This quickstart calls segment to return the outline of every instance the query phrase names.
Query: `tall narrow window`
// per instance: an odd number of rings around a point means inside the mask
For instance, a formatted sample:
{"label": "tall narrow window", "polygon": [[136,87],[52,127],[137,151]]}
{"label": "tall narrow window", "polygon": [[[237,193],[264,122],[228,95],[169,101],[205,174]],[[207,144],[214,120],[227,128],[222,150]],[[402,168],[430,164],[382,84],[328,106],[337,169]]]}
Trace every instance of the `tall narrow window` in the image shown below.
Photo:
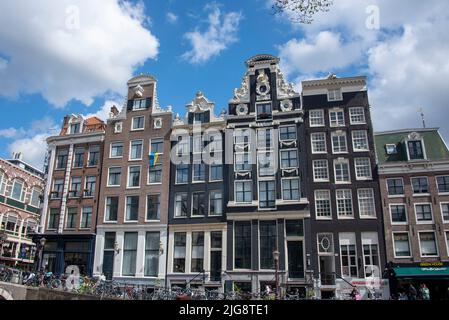
{"label": "tall narrow window", "polygon": [[22,180],[16,179],[15,179],[13,183],[12,191],[11,194],[11,198],[12,198],[18,201],[23,201],[25,196],[24,187],[24,183]]}
{"label": "tall narrow window", "polygon": [[315,193],[315,210],[317,218],[330,218],[331,216],[331,208],[330,191],[328,190],[316,190]]}
{"label": "tall narrow window", "polygon": [[160,237],[160,232],[147,232],[145,242],[145,250],[144,275],[147,277],[157,277],[159,270],[159,259]]}
{"label": "tall narrow window", "polygon": [[56,169],[64,169],[67,167],[68,155],[68,150],[66,149],[62,150],[60,150],[57,152],[56,159]]}
{"label": "tall narrow window", "polygon": [[272,130],[270,129],[262,129],[257,131],[257,145],[258,149],[271,149],[273,146]]}
{"label": "tall narrow window", "polygon": [[356,177],[357,180],[371,180],[372,178],[372,174],[371,163],[370,158],[355,158],[354,161],[355,165]]}
{"label": "tall narrow window", "polygon": [[250,158],[250,153],[246,152],[242,152],[240,153],[236,153],[235,156],[235,166],[234,170],[237,172],[244,171],[250,171],[252,167],[251,165]]}
{"label": "tall narrow window", "polygon": [[346,160],[335,160],[334,162],[335,178],[335,182],[338,183],[346,183],[351,181],[350,178],[349,161],[345,159]]}
{"label": "tall narrow window", "polygon": [[334,154],[346,153],[348,152],[347,143],[347,139],[346,134],[345,132],[341,132],[337,133],[338,132],[334,132],[331,134],[332,144],[332,149]]}
{"label": "tall narrow window", "polygon": [[91,227],[92,219],[92,212],[93,208],[90,206],[84,206],[82,209],[81,223],[80,228],[85,229],[87,229]]}
{"label": "tall narrow window", "polygon": [[435,232],[420,232],[419,235],[421,254],[422,257],[434,257],[438,256],[438,252],[436,242]]}
{"label": "tall narrow window", "polygon": [[351,190],[336,190],[337,210],[338,216],[341,218],[348,217],[352,217],[353,215],[352,197],[352,193]]}
{"label": "tall narrow window", "polygon": [[363,255],[365,271],[365,278],[370,277],[375,275],[375,271],[379,269],[379,255],[378,244],[376,243],[367,243],[363,244]]}
{"label": "tall narrow window", "polygon": [[96,177],[94,176],[90,176],[86,177],[86,178],[84,194],[85,197],[94,197],[95,193],[96,185]]}
{"label": "tall narrow window", "polygon": [[408,149],[409,157],[410,160],[420,160],[424,159],[424,155],[422,143],[421,141],[408,141],[407,145]]}
{"label": "tall narrow window", "polygon": [[437,180],[438,192],[441,193],[449,193],[449,176],[441,176],[436,178]]}
{"label": "tall narrow window", "polygon": [[212,181],[219,181],[223,180],[223,168],[222,164],[211,164],[210,167],[210,176],[209,180]]}
{"label": "tall narrow window", "polygon": [[64,184],[64,179],[55,179],[53,183],[53,188],[51,194],[51,198],[53,199],[57,199],[62,197],[62,195]]}
{"label": "tall narrow window", "polygon": [[441,208],[443,221],[446,223],[447,222],[449,222],[449,203],[441,203]]}
{"label": "tall narrow window", "polygon": [[374,199],[374,193],[373,189],[359,189],[357,190],[358,194],[359,208],[360,217],[376,217],[376,213]]}
{"label": "tall narrow window", "polygon": [[112,222],[113,222],[117,221],[118,211],[118,205],[119,197],[107,197],[106,200],[105,217],[105,221]]}
{"label": "tall narrow window", "polygon": [[309,121],[310,127],[317,127],[324,126],[324,110],[310,110],[309,113]]}
{"label": "tall narrow window", "polygon": [[138,219],[139,198],[139,196],[127,196],[126,199],[126,210],[125,221],[137,221]]}
{"label": "tall narrow window", "polygon": [[235,260],[234,265],[235,263],[235,269],[251,269],[251,222],[235,222],[234,228],[235,236]]}
{"label": "tall narrow window", "polygon": [[393,238],[395,253],[395,257],[399,258],[410,257],[411,255],[410,245],[409,241],[409,237],[408,233],[395,233],[394,235],[393,233]]}
{"label": "tall narrow window", "polygon": [[128,170],[129,170],[128,181],[128,187],[132,188],[139,187],[140,185],[140,166],[130,166]]}
{"label": "tall narrow window", "polygon": [[340,249],[342,268],[342,276],[345,277],[353,277],[357,278],[358,277],[357,268],[357,259],[356,248],[355,244],[343,244],[345,245],[340,245]]}
{"label": "tall narrow window", "polygon": [[204,269],[204,232],[192,232],[192,250],[191,255],[192,253],[191,266],[191,272],[202,272]]}
{"label": "tall narrow window", "polygon": [[162,183],[162,164],[158,164],[149,168],[149,174],[148,179],[150,184]]}
{"label": "tall narrow window", "polygon": [[114,232],[106,232],[105,235],[105,241],[103,255],[103,264],[102,269],[103,273],[106,277],[107,280],[112,280],[114,265],[115,250],[116,242],[116,233]]}
{"label": "tall narrow window", "polygon": [[[40,189],[34,188],[33,187],[30,199],[30,205],[36,208],[37,208],[40,206],[41,200],[42,192]],[[1,185],[1,180],[0,183]]]}
{"label": "tall narrow window", "polygon": [[110,168],[109,169],[108,182],[108,186],[120,186],[121,178],[121,167],[112,167]]}
{"label": "tall narrow window", "polygon": [[205,180],[205,164],[203,163],[199,164],[193,164],[193,177],[192,181],[195,182],[204,182]]}
{"label": "tall narrow window", "polygon": [[162,139],[152,139],[151,142],[150,148],[150,152],[155,153],[163,154],[164,148],[164,140]]}
{"label": "tall narrow window", "polygon": [[210,256],[210,277],[211,281],[221,281],[222,263],[222,231],[212,231],[210,234],[210,241],[211,245]]}
{"label": "tall narrow window", "polygon": [[216,215],[222,215],[223,213],[223,195],[222,191],[211,191],[210,194],[210,208],[209,215],[213,216]]}
{"label": "tall narrow window", "polygon": [[67,210],[66,224],[66,228],[69,229],[75,229],[76,227],[76,221],[78,209],[77,207],[69,207]]}
{"label": "tall narrow window", "polygon": [[184,273],[185,271],[186,246],[186,233],[174,233],[174,253],[173,268],[173,272],[180,273]]}
{"label": "tall narrow window", "polygon": [[74,155],[73,167],[75,168],[79,168],[83,167],[84,163],[84,153],[85,149],[83,148],[75,148]]}
{"label": "tall narrow window", "polygon": [[259,207],[262,208],[275,208],[276,206],[276,194],[275,181],[260,181],[259,184]]}
{"label": "tall narrow window", "polygon": [[131,143],[129,159],[132,160],[140,160],[142,159],[142,155],[143,141],[141,140],[132,140]]}
{"label": "tall narrow window", "polygon": [[314,182],[324,182],[329,181],[329,176],[328,161],[326,160],[314,160],[313,162],[313,166]]}
{"label": "tall narrow window", "polygon": [[95,146],[91,146],[89,149],[88,166],[96,166],[99,164],[100,154],[100,146],[96,145]]}
{"label": "tall narrow window", "polygon": [[149,220],[160,220],[160,196],[159,194],[157,195],[148,195],[147,198],[147,210],[146,219]]}
{"label": "tall narrow window", "polygon": [[262,151],[263,152],[258,152],[257,156],[258,158],[259,176],[263,177],[264,176],[272,176],[274,175],[276,170],[274,162],[275,161],[274,156],[274,152],[270,152]]}
{"label": "tall narrow window", "polygon": [[196,192],[192,194],[192,216],[205,216],[206,214],[206,209],[205,192]]}
{"label": "tall narrow window", "polygon": [[187,193],[177,193],[175,196],[175,217],[186,217],[187,215],[188,208],[187,207]]}
{"label": "tall narrow window", "polygon": [[189,166],[186,164],[180,164],[176,166],[176,184],[183,184],[188,183],[189,177]]}
{"label": "tall narrow window", "polygon": [[60,209],[58,208],[51,208],[49,213],[48,228],[46,228],[50,230],[54,230],[58,229],[60,216]]}
{"label": "tall narrow window", "polygon": [[123,255],[123,259],[122,276],[135,276],[136,270],[137,249],[138,237],[138,232],[125,232],[124,237]]}
{"label": "tall narrow window", "polygon": [[311,136],[312,153],[325,153],[327,152],[326,141],[326,133],[322,132],[318,132],[320,133],[312,133]]}
{"label": "tall narrow window", "polygon": [[260,237],[260,269],[275,269],[275,265],[273,256],[273,252],[277,249],[277,242],[276,221],[259,221]]}
{"label": "tall narrow window", "polygon": [[71,182],[71,186],[69,192],[69,197],[72,198],[76,198],[81,196],[81,177],[72,177]]}
{"label": "tall narrow window", "polygon": [[145,121],[145,117],[143,116],[132,117],[132,130],[143,130],[144,128]]}

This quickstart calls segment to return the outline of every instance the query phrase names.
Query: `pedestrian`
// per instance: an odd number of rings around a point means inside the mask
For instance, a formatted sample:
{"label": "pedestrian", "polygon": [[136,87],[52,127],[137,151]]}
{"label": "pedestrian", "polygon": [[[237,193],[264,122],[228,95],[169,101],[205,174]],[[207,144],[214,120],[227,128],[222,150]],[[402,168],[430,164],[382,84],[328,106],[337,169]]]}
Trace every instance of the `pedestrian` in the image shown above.
{"label": "pedestrian", "polygon": [[417,291],[415,287],[410,283],[409,285],[408,292],[408,296],[409,300],[416,300],[417,296]]}
{"label": "pedestrian", "polygon": [[359,294],[360,296],[358,289],[355,287],[353,287],[353,289],[351,293],[350,294],[351,299],[354,300],[361,300],[359,299],[358,298]]}
{"label": "pedestrian", "polygon": [[421,288],[420,289],[422,300],[430,300],[430,292],[429,290],[425,284],[421,284]]}

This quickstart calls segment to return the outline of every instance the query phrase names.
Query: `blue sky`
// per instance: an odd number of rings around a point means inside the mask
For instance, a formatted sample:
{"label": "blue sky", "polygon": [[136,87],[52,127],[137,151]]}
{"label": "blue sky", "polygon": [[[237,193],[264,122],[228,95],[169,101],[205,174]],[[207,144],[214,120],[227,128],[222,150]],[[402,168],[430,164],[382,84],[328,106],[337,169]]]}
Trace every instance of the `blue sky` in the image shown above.
{"label": "blue sky", "polygon": [[449,127],[445,123],[449,113],[446,106],[449,96],[445,80],[449,75],[449,37],[446,31],[449,27],[447,1],[429,1],[424,4],[403,0],[335,0],[330,12],[319,14],[312,25],[301,25],[292,22],[288,15],[273,16],[269,0],[232,0],[211,2],[196,0],[158,0],[136,1],[100,0],[92,2],[85,0],[37,1],[11,0],[0,3],[0,107],[3,115],[0,119],[0,157],[8,157],[12,151],[22,151],[26,160],[39,167],[42,165],[46,136],[57,133],[64,115],[72,113],[95,114],[104,117],[112,103],[122,104],[127,78],[143,72],[153,74],[158,80],[158,95],[161,106],[172,105],[175,111],[184,114],[184,107],[199,89],[216,104],[217,112],[227,105],[235,87],[239,86],[245,70],[244,61],[255,54],[267,53],[279,56],[284,73],[299,89],[301,79],[317,78],[334,71],[339,76],[368,75],[376,130],[384,130],[420,126],[418,108],[424,108],[429,126],[441,126],[443,135],[449,138]]}

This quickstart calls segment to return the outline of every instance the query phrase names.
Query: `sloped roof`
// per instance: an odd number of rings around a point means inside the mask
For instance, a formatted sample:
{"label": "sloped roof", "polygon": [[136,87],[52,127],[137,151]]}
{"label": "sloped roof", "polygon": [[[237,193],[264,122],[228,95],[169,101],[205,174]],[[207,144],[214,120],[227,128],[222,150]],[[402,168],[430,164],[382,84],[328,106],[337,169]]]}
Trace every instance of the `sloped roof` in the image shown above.
{"label": "sloped roof", "polygon": [[[437,128],[430,128],[428,129],[410,129],[394,131],[375,133],[375,142],[378,161],[380,165],[385,164],[399,162],[404,162],[408,161],[404,142],[412,132],[420,133],[424,141],[425,148],[427,159],[432,161],[445,160],[449,160],[449,151]],[[397,154],[389,155],[386,152],[386,144],[394,144],[397,148]]]}
{"label": "sloped roof", "polygon": [[87,126],[96,125],[100,125],[105,123],[100,119],[99,118],[94,116],[94,117],[87,118],[85,121],[85,123]]}

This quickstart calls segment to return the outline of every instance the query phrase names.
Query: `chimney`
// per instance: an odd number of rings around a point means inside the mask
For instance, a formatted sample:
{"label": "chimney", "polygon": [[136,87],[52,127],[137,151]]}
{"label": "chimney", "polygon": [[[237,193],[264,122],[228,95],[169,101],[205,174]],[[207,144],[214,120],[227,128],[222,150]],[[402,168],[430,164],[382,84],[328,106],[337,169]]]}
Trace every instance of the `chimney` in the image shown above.
{"label": "chimney", "polygon": [[12,158],[15,160],[23,160],[23,157],[22,152],[13,152],[12,154]]}

